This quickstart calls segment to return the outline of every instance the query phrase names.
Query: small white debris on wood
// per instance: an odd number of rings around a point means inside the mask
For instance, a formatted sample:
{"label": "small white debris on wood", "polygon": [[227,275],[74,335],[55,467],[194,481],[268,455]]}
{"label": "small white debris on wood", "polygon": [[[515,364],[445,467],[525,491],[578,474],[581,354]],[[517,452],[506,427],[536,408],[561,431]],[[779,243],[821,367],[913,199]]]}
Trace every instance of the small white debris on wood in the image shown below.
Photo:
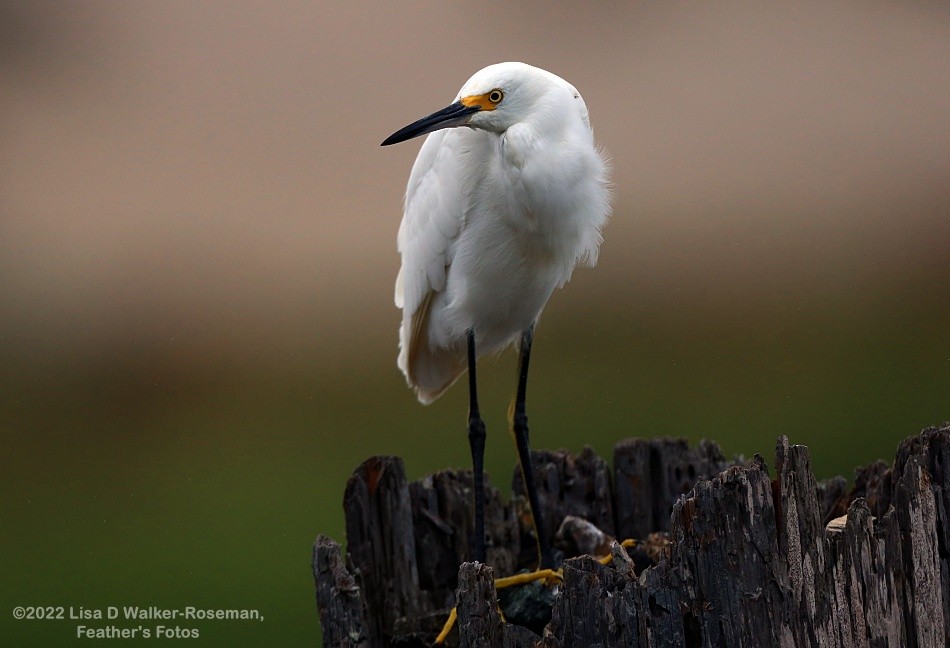
{"label": "small white debris on wood", "polygon": [[843,533],[845,529],[847,522],[848,517],[847,514],[833,519],[826,525],[826,530],[830,533]]}

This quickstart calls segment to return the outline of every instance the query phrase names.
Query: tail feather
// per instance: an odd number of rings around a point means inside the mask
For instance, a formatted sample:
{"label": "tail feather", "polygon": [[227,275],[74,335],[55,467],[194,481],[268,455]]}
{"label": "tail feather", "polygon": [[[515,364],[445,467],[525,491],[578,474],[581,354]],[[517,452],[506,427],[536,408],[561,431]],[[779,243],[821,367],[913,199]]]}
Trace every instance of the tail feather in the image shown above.
{"label": "tail feather", "polygon": [[430,310],[435,293],[430,291],[410,318],[404,317],[400,331],[400,351],[397,363],[421,403],[430,404],[443,394],[467,369],[467,359],[465,346],[461,341],[446,347],[432,348],[429,343],[428,328]]}

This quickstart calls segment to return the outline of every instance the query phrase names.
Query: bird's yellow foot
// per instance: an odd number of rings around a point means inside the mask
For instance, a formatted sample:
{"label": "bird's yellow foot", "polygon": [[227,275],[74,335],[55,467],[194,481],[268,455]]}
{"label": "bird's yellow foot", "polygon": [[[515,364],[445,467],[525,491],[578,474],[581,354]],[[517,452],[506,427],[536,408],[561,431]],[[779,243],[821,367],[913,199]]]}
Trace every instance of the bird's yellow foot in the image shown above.
{"label": "bird's yellow foot", "polygon": [[546,585],[553,585],[561,583],[564,579],[560,570],[542,569],[533,572],[523,573],[494,580],[496,589],[501,589],[532,582],[539,580],[543,580]]}
{"label": "bird's yellow foot", "polygon": [[[518,574],[511,576],[495,579],[494,583],[496,590],[525,584],[540,580],[546,585],[554,585],[559,584],[563,581],[562,570],[542,569],[537,571]],[[457,608],[453,607],[442,629],[435,640],[435,644],[440,645],[445,641],[455,624],[457,619]]]}
{"label": "bird's yellow foot", "polygon": [[[563,582],[563,574],[561,569],[554,570],[550,569],[541,569],[531,572],[522,573],[493,580],[496,590],[522,585],[540,580],[547,586],[557,585]],[[436,645],[443,644],[457,621],[457,609],[453,607],[441,631],[435,640]],[[623,547],[628,548],[636,546],[639,542],[634,539],[626,539],[619,543]],[[609,564],[614,560],[611,553],[596,559],[603,565]]]}
{"label": "bird's yellow foot", "polygon": [[435,640],[435,644],[440,645],[446,640],[457,619],[457,608],[453,607],[441,631]]}
{"label": "bird's yellow foot", "polygon": [[[622,541],[621,540],[620,545],[625,548],[635,547],[638,543],[636,539],[626,539]],[[610,564],[613,560],[613,555],[614,554],[610,553],[597,559],[601,564],[605,565]]]}

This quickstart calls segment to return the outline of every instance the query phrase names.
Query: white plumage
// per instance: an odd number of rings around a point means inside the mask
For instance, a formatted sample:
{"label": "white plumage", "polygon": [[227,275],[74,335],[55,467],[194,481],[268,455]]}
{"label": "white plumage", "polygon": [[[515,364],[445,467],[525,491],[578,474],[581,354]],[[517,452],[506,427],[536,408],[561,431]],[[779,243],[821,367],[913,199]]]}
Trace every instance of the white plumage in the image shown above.
{"label": "white plumage", "polygon": [[417,122],[397,141],[433,130],[421,148],[410,175],[397,245],[403,261],[395,286],[395,304],[403,310],[398,365],[423,404],[436,400],[466,369],[467,332],[473,330],[479,356],[504,349],[535,323],[554,289],[565,284],[578,264],[594,265],[609,212],[606,162],[594,143],[586,105],[575,87],[551,73],[522,63],[500,63],[477,72],[460,90],[449,116]]}

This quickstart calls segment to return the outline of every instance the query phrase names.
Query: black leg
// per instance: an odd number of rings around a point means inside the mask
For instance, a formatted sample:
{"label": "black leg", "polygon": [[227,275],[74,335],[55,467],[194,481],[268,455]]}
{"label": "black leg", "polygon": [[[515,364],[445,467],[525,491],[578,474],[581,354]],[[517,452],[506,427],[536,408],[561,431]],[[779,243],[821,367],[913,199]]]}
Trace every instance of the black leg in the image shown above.
{"label": "black leg", "polygon": [[513,429],[526,490],[533,517],[540,558],[539,569],[553,568],[553,555],[551,549],[550,540],[544,527],[543,518],[535,482],[529,446],[529,435],[525,403],[527,379],[533,334],[533,326],[523,332],[520,346],[518,386],[513,415]]}
{"label": "black leg", "polygon": [[468,434],[472,456],[475,497],[475,517],[474,560],[484,563],[486,559],[486,545],[484,515],[484,486],[483,465],[486,434],[486,427],[480,416],[477,397],[476,360],[474,331],[469,330],[468,335],[468,365],[470,396],[470,404],[468,422]]}

